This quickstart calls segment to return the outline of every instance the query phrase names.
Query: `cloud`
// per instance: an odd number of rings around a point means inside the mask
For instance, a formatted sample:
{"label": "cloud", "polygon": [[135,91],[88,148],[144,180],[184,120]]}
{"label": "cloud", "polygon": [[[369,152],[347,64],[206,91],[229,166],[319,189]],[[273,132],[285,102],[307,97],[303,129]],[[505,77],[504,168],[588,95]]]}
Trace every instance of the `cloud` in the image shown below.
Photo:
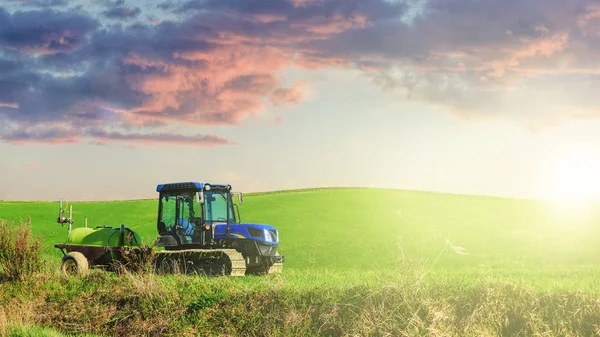
{"label": "cloud", "polygon": [[[191,1],[182,6],[182,10],[218,11],[232,18],[246,18],[242,20],[231,20],[220,28],[224,35],[246,43],[263,42],[294,53],[294,64],[309,69],[325,67],[358,67],[382,87],[403,93],[407,98],[441,105],[462,116],[472,117],[487,116],[526,120],[545,119],[556,120],[558,115],[575,118],[599,114],[593,89],[600,71],[595,63],[599,54],[596,42],[600,25],[599,6],[588,1],[494,0],[490,1],[434,0],[427,1],[417,17],[410,24],[398,18],[409,9],[405,4],[375,1],[354,2],[320,1]],[[568,90],[564,83],[571,83],[582,90]],[[279,39],[284,34],[288,39]]]}
{"label": "cloud", "polygon": [[68,0],[7,0],[10,2],[14,2],[24,6],[39,7],[65,6],[69,5],[68,4]]}
{"label": "cloud", "polygon": [[109,132],[102,130],[93,130],[88,133],[88,135],[101,142],[132,142],[148,144],[189,145],[211,147],[221,145],[236,145],[217,135],[187,135],[168,133],[151,133],[147,134],[133,133]]}
{"label": "cloud", "polygon": [[[377,0],[197,0],[161,3],[151,14],[162,19],[151,23],[109,20],[137,17],[142,12],[119,1],[108,1],[104,15],[95,16],[82,10],[22,9],[12,12],[0,8],[0,116],[10,124],[0,135],[4,141],[26,142],[27,136],[36,141],[61,142],[120,140],[134,143],[151,141],[193,144],[227,144],[214,139],[173,134],[166,127],[192,125],[198,128],[218,125],[237,126],[269,107],[300,103],[306,98],[307,82],[289,83],[280,74],[291,66],[312,70],[332,67],[361,69],[375,84],[400,93],[411,99],[442,105],[463,116],[492,116],[527,115],[529,119],[560,114],[593,116],[597,108],[594,97],[600,71],[596,61],[600,51],[597,43],[600,24],[599,7],[586,1],[532,0],[429,0],[415,8],[417,2]],[[571,83],[580,90],[565,92],[564,83]],[[409,21],[404,19],[407,13],[421,13]]]}
{"label": "cloud", "polygon": [[278,88],[274,90],[270,93],[269,99],[274,106],[278,106],[286,104],[296,104],[304,100],[305,92],[306,89],[302,89],[307,86],[307,82],[302,81],[294,83],[290,88]]}
{"label": "cloud", "polygon": [[141,12],[141,9],[138,7],[131,8],[122,6],[118,6],[120,7],[116,7],[105,10],[103,13],[107,18],[118,19],[124,19],[137,17]]}
{"label": "cloud", "polygon": [[11,15],[4,9],[0,7],[0,46],[3,50],[20,54],[52,54],[72,51],[83,44],[86,34],[98,27],[98,21],[82,14],[54,11],[56,10],[18,11]]}
{"label": "cloud", "polygon": [[15,109],[19,109],[19,105],[14,103],[4,103],[0,102],[0,108],[6,108]]}
{"label": "cloud", "polygon": [[69,144],[78,143],[82,132],[68,127],[51,125],[52,126],[43,125],[28,127],[19,127],[3,125],[0,125],[0,140],[10,143],[20,145],[31,143],[62,144]]}
{"label": "cloud", "polygon": [[100,145],[104,145],[118,143],[135,143],[139,145],[169,145],[209,147],[227,145],[238,145],[234,142],[231,142],[220,136],[212,134],[205,135],[201,134],[187,135],[169,132],[160,132],[144,133],[112,131],[96,128],[75,129],[67,125],[49,124],[47,125],[25,126],[18,126],[0,127],[0,140],[17,145],[22,145],[35,143],[40,144],[52,145],[75,144],[85,142]]}
{"label": "cloud", "polygon": [[[83,12],[40,10],[18,11],[11,14],[5,10],[0,11],[0,40],[0,69],[7,69],[0,72],[0,114],[12,122],[14,127],[3,130],[3,141],[26,143],[26,139],[56,143],[71,143],[90,138],[98,141],[106,138],[136,141],[148,141],[138,130],[163,142],[171,141],[160,129],[170,125],[194,125],[199,126],[240,125],[246,117],[260,114],[268,105],[297,104],[304,99],[303,84],[287,83],[279,74],[293,64],[314,68],[336,65],[348,65],[342,58],[333,58],[310,50],[300,51],[293,44],[311,40],[327,39],[345,30],[367,26],[369,18],[390,15],[392,6],[383,1],[368,1],[372,5],[339,1],[319,1],[300,4],[279,0],[275,1],[216,1],[190,2],[173,7],[188,12],[181,20],[148,24],[138,23],[129,26],[115,25],[88,16]],[[104,15],[111,17],[136,16],[138,11],[127,11],[123,1],[109,2]],[[173,137],[174,142],[202,143],[201,139]],[[77,132],[86,128],[94,128],[97,132]],[[207,143],[224,144],[215,139]]]}
{"label": "cloud", "polygon": [[[575,117],[583,110],[589,111],[589,102],[596,102],[594,92],[583,83],[597,83],[598,66],[593,64],[599,55],[596,40],[589,28],[600,23],[597,8],[584,1],[455,1],[429,0],[422,14],[409,25],[401,21],[382,21],[362,29],[348,30],[329,39],[309,41],[306,48],[320,51],[331,58],[340,58],[350,60],[367,71],[373,81],[384,88],[403,93],[406,98],[442,105],[463,116],[485,116],[515,119],[556,119],[556,114]],[[568,82],[582,88],[583,91],[572,90],[564,84]],[[600,111],[595,105],[596,116]]]}

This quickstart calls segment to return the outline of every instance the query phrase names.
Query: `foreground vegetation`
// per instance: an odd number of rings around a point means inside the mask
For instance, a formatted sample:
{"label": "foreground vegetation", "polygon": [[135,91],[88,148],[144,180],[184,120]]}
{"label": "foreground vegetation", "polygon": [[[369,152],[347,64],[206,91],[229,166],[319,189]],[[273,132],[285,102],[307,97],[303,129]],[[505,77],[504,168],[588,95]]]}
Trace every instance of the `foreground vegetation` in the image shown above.
{"label": "foreground vegetation", "polygon": [[422,274],[412,267],[394,272],[385,272],[378,275],[338,274],[327,275],[292,272],[278,277],[235,279],[220,278],[208,279],[174,276],[158,278],[152,275],[117,275],[101,272],[94,272],[83,278],[67,279],[59,275],[44,275],[25,283],[5,283],[0,301],[0,334],[5,335],[10,331],[51,327],[62,333],[90,333],[98,335],[139,336],[169,335],[174,336],[305,336],[318,335],[341,336],[596,336],[600,326],[600,303],[597,295],[578,291],[548,292],[502,280],[452,277],[446,278],[421,278]]}
{"label": "foreground vegetation", "polygon": [[[22,272],[27,276],[0,280],[0,336],[61,336],[65,334],[108,336],[168,335],[173,336],[215,335],[222,336],[595,336],[600,334],[600,228],[596,225],[600,219],[597,205],[552,204],[547,202],[447,195],[429,193],[359,189],[300,191],[248,196],[240,211],[245,222],[271,223],[279,228],[282,237],[281,252],[287,257],[283,274],[269,277],[205,278],[127,273],[120,275],[95,270],[86,277],[66,278],[57,272],[61,252],[51,247],[65,239],[66,229],[55,223],[57,203],[0,203],[0,218],[15,220],[30,215],[33,236],[21,231],[34,247],[37,233],[44,239],[28,256],[44,261],[44,269],[35,264]],[[148,244],[155,236],[156,200],[118,202],[78,203],[74,205],[76,225],[83,225],[86,214],[92,226],[125,224],[141,232]]]}

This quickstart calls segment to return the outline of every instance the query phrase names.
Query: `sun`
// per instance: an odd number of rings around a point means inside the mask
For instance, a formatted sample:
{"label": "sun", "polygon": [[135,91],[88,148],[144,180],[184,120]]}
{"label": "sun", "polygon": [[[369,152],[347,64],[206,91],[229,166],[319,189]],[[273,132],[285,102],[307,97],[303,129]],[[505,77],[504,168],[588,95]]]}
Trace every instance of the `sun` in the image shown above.
{"label": "sun", "polygon": [[600,199],[600,159],[597,155],[597,150],[587,146],[578,146],[569,148],[561,153],[556,159],[551,168],[552,172],[551,182],[552,186],[551,198],[557,200],[588,201],[596,199]]}

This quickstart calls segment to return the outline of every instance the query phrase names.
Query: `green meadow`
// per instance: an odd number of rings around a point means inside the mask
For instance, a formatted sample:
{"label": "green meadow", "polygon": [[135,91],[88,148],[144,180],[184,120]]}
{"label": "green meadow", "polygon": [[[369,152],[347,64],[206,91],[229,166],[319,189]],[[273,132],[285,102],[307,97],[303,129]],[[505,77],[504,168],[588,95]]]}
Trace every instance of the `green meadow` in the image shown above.
{"label": "green meadow", "polygon": [[[535,336],[595,336],[600,330],[600,205],[595,203],[524,200],[392,190],[349,188],[345,189],[318,189],[248,194],[240,208],[243,222],[273,224],[279,229],[281,241],[279,250],[286,260],[282,275],[235,278],[210,278],[182,276],[124,275],[95,271],[86,277],[66,278],[57,272],[62,254],[53,245],[66,239],[67,228],[57,224],[58,202],[0,202],[0,219],[15,221],[30,216],[33,233],[41,235],[46,266],[44,273],[24,283],[0,282],[0,334],[19,336],[78,334],[106,335],[241,336]],[[75,227],[84,226],[86,216],[90,227],[123,224],[141,233],[146,244],[151,245],[156,237],[156,200],[105,202],[72,202]]]}

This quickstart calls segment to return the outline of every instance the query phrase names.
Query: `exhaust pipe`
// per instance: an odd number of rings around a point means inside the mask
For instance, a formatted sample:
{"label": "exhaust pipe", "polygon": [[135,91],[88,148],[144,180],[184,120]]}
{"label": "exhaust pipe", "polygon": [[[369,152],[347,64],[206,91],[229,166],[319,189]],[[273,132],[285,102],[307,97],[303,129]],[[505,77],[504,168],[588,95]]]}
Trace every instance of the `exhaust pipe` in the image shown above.
{"label": "exhaust pipe", "polygon": [[72,217],[72,205],[69,205],[69,222],[68,233],[71,233],[72,229],[72,222],[73,224]]}
{"label": "exhaust pipe", "polygon": [[119,246],[121,248],[125,247],[124,246],[124,241],[125,225],[121,223],[120,228]]}

